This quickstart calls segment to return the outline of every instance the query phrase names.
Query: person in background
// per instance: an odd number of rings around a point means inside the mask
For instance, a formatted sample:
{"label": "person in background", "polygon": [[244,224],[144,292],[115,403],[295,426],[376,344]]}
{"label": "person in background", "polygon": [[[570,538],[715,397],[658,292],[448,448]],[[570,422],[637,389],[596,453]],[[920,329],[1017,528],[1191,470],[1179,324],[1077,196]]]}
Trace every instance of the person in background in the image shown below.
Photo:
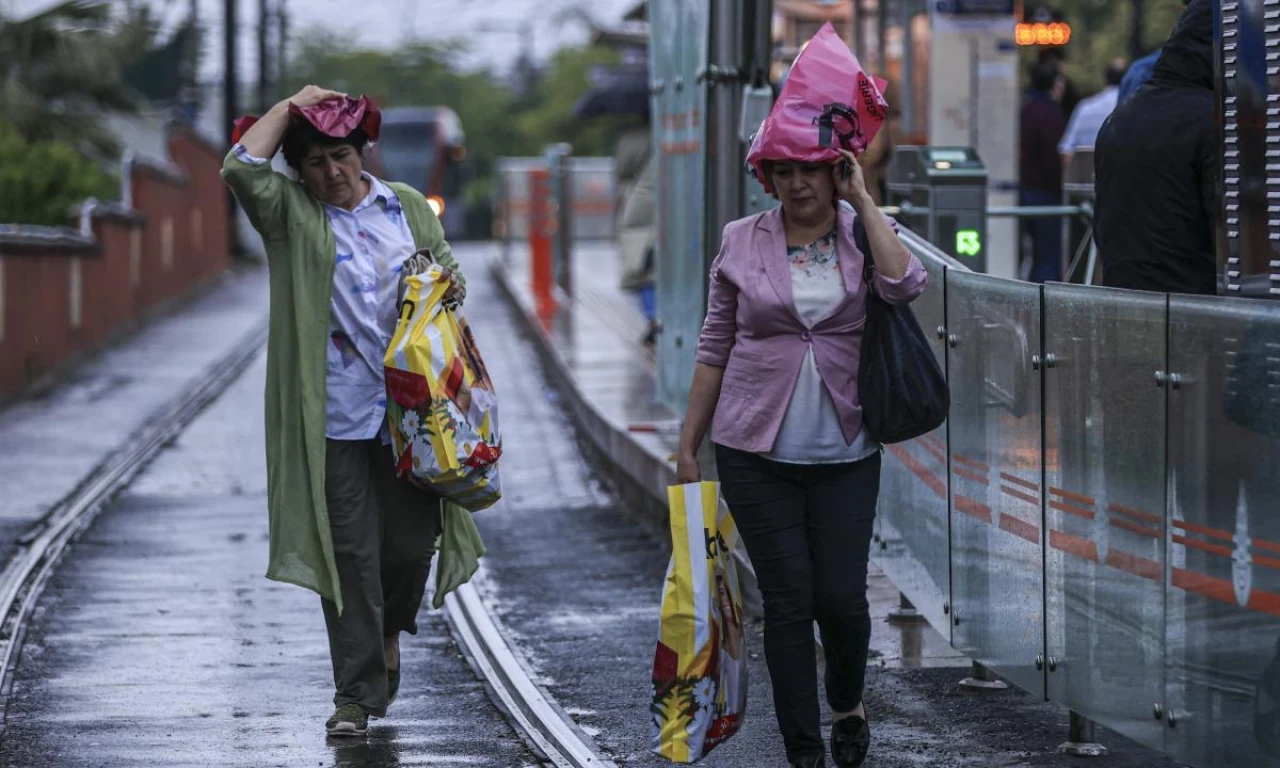
{"label": "person in background", "polygon": [[[924,292],[928,277],[921,263],[900,241],[891,221],[879,212],[853,154],[845,152],[841,167],[783,160],[764,162],[765,187],[781,199],[780,207],[728,224],[711,270],[708,309],[698,345],[695,370],[677,454],[677,483],[694,483],[702,476],[696,454],[711,426],[721,486],[755,569],[764,601],[766,659],[773,684],[775,709],[790,766],[824,767],[814,630],[816,620],[823,640],[827,702],[832,710],[831,752],[838,768],[862,766],[871,743],[863,695],[871,629],[867,591],[868,558],[880,484],[881,448],[864,430],[857,381],[868,297],[865,268],[871,261],[874,290],[888,304],[906,304]],[[863,253],[855,243],[855,222],[862,222],[871,253]]]}
{"label": "person in background", "polygon": [[655,345],[657,334],[656,301],[656,243],[657,237],[655,187],[657,168],[657,157],[650,157],[626,197],[619,223],[620,288],[637,293],[648,326],[642,342],[647,346]]}
{"label": "person in background", "polygon": [[[1151,53],[1134,61],[1127,71],[1118,88],[1118,102],[1122,103],[1135,93],[1138,89],[1150,79],[1155,65],[1161,56],[1162,48],[1158,48]],[[1183,0],[1184,7],[1191,0]]]}
{"label": "person in background", "polygon": [[1213,0],[1191,0],[1165,45],[1149,82],[1116,108],[1101,130],[1095,147],[1096,239],[1103,268],[1103,281],[1106,286],[1141,290],[1210,295],[1218,292],[1214,234],[1219,214],[1218,183],[1220,155],[1214,77]]}
{"label": "person in background", "polygon": [[[1063,112],[1051,93],[1058,80],[1057,67],[1046,59],[1035,65],[1030,73],[1030,88],[1025,97],[1020,118],[1020,181],[1019,206],[1059,206],[1062,201],[1063,166],[1057,149],[1066,128]],[[1025,219],[1024,226],[1032,241],[1032,265],[1029,279],[1040,283],[1060,280],[1062,268],[1062,229],[1060,220],[1051,216]]]}
{"label": "person in background", "polygon": [[[269,339],[265,398],[270,542],[269,578],[308,587],[321,595],[333,671],[336,710],[324,726],[329,736],[364,737],[369,717],[384,717],[400,686],[400,632],[414,633],[437,538],[443,527],[441,499],[397,477],[385,425],[386,395],[383,359],[395,328],[403,277],[429,268],[423,249],[447,272],[449,300],[461,303],[466,289],[440,222],[421,193],[404,184],[386,183],[364,171],[362,153],[381,122],[375,106],[310,85],[251,124],[225,158],[222,176],[265,243],[271,275]],[[321,132],[306,116],[308,111],[327,108],[342,135]],[[270,160],[280,151],[301,183],[273,171]],[[348,128],[343,120],[350,115],[359,121]]]}
{"label": "person in background", "polygon": [[1117,103],[1119,84],[1126,72],[1126,62],[1122,59],[1114,59],[1107,66],[1104,75],[1106,84],[1101,92],[1082,101],[1072,115],[1059,146],[1059,150],[1065,166],[1077,150],[1094,147],[1100,129],[1115,108]]}
{"label": "person in background", "polygon": [[1078,89],[1065,71],[1065,51],[1061,48],[1051,48],[1041,48],[1038,55],[1037,64],[1049,64],[1054,72],[1054,84],[1052,88],[1048,89],[1062,110],[1064,119],[1071,117],[1081,100]]}

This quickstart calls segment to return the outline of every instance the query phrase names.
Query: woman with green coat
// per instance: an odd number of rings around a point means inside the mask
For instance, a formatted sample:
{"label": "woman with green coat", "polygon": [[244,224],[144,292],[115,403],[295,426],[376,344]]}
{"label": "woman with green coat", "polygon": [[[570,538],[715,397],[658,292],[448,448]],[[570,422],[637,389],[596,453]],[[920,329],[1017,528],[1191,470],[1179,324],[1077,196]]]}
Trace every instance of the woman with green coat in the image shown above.
{"label": "woman with green coat", "polygon": [[[269,578],[303,586],[321,594],[334,674],[336,710],[325,726],[330,736],[364,736],[369,716],[382,717],[397,694],[400,678],[399,633],[414,633],[436,540],[443,539],[436,605],[447,590],[470,577],[483,550],[469,513],[396,477],[385,421],[384,353],[394,331],[403,276],[425,270],[430,261],[414,254],[425,248],[451,275],[450,301],[463,302],[466,288],[440,223],[422,194],[406,185],[383,182],[363,170],[362,151],[377,136],[381,115],[368,101],[309,86],[256,120],[243,118],[221,174],[265,243],[270,271],[270,328],[265,395],[270,543]],[[297,183],[272,169],[270,161],[282,148],[285,161],[299,176]]]}

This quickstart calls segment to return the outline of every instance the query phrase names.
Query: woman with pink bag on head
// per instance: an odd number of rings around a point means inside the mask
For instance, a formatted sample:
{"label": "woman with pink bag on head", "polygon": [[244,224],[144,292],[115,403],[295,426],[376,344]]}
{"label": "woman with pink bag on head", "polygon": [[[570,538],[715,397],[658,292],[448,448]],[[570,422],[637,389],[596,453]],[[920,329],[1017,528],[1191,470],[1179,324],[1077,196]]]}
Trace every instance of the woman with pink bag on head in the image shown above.
{"label": "woman with pink bag on head", "polygon": [[[839,768],[861,766],[869,750],[870,732],[863,694],[871,628],[866,590],[869,552],[880,481],[880,446],[864,427],[858,387],[859,362],[870,289],[887,304],[907,304],[923,292],[927,278],[922,265],[899,241],[894,224],[877,210],[854,154],[868,145],[883,115],[883,97],[829,27],[816,37],[797,61],[785,90],[754,144],[750,160],[762,184],[782,202],[779,208],[730,223],[711,271],[709,302],[678,453],[677,483],[695,482],[702,476],[695,455],[710,427],[722,491],[745,542],[764,599],[766,660],[773,683],[775,709],[791,766],[824,767],[813,623],[819,623],[826,662],[825,683],[832,721],[830,753]],[[817,75],[824,83],[847,84],[842,106],[826,95],[805,93]]]}

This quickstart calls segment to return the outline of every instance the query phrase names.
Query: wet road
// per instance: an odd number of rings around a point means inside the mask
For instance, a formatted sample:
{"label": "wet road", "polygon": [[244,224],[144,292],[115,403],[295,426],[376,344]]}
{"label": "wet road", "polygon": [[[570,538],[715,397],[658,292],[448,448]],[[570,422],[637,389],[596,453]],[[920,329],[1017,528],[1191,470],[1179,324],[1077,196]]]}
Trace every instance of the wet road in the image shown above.
{"label": "wet road", "polygon": [[455,647],[442,614],[423,610],[418,636],[403,641],[404,689],[386,720],[372,721],[367,744],[326,740],[322,727],[331,710],[332,676],[319,598],[303,589],[266,580],[265,470],[261,456],[263,364],[261,359],[181,436],[94,525],[69,554],[42,600],[27,637],[13,689],[2,746],[4,765],[37,768],[125,766],[317,766],[386,768],[417,765],[540,766],[490,701],[485,689]]}
{"label": "wet road", "polygon": [[[265,481],[261,449],[263,365],[260,360],[120,497],[67,556],[32,621],[9,703],[0,761],[11,766],[344,766],[473,765],[515,768],[540,764],[501,716],[450,638],[442,615],[423,609],[419,636],[404,641],[405,688],[387,719],[373,722],[368,744],[334,745],[319,730],[331,709],[331,674],[318,598],[302,589],[265,580],[266,548]],[[585,455],[506,303],[468,248],[457,249],[469,277],[468,315],[503,400],[505,502],[477,517],[489,550],[478,587],[547,691],[620,766],[667,765],[647,752],[649,679],[668,546],[660,529],[629,512]],[[1052,754],[1066,734],[1066,713],[1014,692],[979,698],[959,692],[957,669],[879,669],[869,676],[868,704],[877,742],[870,766],[1075,766],[1081,762]],[[751,698],[745,727],[702,764],[745,768],[785,766],[756,624],[751,635]],[[1173,763],[1105,734],[1114,755],[1088,763],[1091,768],[1162,768]],[[920,646],[919,627],[913,639],[877,620],[877,648]]]}

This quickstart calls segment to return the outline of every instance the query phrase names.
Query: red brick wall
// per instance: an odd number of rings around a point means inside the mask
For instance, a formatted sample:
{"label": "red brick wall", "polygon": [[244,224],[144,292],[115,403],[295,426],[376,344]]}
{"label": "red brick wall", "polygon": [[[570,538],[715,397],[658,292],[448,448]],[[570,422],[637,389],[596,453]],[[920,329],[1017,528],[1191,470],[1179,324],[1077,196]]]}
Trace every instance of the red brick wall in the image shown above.
{"label": "red brick wall", "polygon": [[[146,218],[144,224],[117,216],[98,217],[92,225],[96,242],[93,248],[25,249],[0,243],[0,400],[20,392],[40,376],[55,370],[72,356],[106,340],[139,315],[185,293],[226,270],[231,258],[225,187],[219,177],[223,154],[212,146],[182,131],[170,137],[171,161],[186,174],[185,184],[147,167],[135,167],[133,174],[133,207]],[[79,269],[79,327],[72,327],[72,301],[75,270]]]}

